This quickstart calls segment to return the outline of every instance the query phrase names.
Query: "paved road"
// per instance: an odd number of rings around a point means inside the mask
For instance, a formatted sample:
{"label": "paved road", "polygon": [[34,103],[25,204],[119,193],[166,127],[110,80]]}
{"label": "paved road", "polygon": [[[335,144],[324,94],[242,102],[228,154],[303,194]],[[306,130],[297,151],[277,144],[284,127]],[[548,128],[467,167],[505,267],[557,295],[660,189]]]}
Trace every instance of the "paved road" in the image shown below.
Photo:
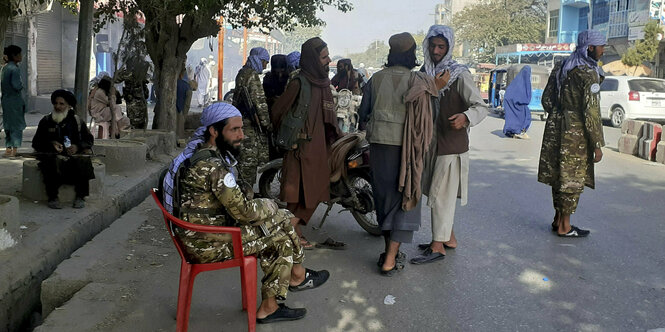
{"label": "paved road", "polygon": [[[543,122],[535,120],[529,133],[531,140],[515,140],[502,137],[502,119],[490,117],[472,130],[470,193],[468,205],[457,209],[455,230],[460,244],[458,249],[449,251],[445,261],[423,266],[408,265],[404,271],[392,278],[379,277],[375,263],[383,240],[365,234],[347,212],[332,215],[322,230],[306,230],[311,239],[321,241],[329,236],[347,242],[351,248],[345,251],[307,251],[306,265],[316,268],[327,268],[333,273],[329,283],[316,290],[289,295],[288,304],[306,306],[310,312],[304,321],[259,326],[259,331],[479,331],[643,331],[665,327],[665,193],[665,167],[611,151],[619,137],[618,129],[605,128],[609,147],[597,169],[597,189],[584,192],[572,223],[593,230],[587,239],[560,239],[548,229],[553,216],[549,187],[537,182],[536,175]],[[173,330],[179,261],[153,208],[143,214],[138,222],[147,224],[128,242],[116,248],[122,259],[97,272],[99,283],[120,283],[132,289],[120,297],[103,299],[117,302],[122,308],[96,325],[99,330]],[[240,331],[246,328],[245,319],[240,310],[240,296],[237,270],[202,274],[196,281],[189,331]],[[68,309],[70,317],[87,317],[77,310],[94,311],[92,290],[55,313],[64,322]],[[423,226],[416,236],[417,243],[430,240],[429,213],[425,208]],[[418,253],[414,243],[402,247],[410,258]],[[389,294],[396,297],[395,305],[384,305],[384,297]],[[324,213],[320,207],[313,221]],[[151,209],[149,201],[139,207]]]}

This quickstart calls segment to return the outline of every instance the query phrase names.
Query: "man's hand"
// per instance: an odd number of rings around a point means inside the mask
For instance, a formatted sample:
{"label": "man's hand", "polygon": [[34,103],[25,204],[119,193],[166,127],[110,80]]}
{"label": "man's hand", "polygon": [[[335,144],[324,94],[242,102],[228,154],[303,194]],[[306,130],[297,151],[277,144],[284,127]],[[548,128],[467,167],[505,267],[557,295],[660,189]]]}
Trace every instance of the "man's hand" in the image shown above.
{"label": "man's hand", "polygon": [[435,83],[438,90],[439,90],[445,87],[450,79],[450,73],[447,69],[446,71],[440,73],[435,76]]}
{"label": "man's hand", "polygon": [[594,152],[594,163],[597,163],[601,161],[603,156],[602,149],[600,148],[596,148]]}
{"label": "man's hand", "polygon": [[73,144],[68,148],[66,150],[68,155],[73,155],[77,153],[78,151],[77,145]]}
{"label": "man's hand", "polygon": [[458,130],[468,127],[469,121],[467,117],[464,113],[458,113],[448,118],[449,122],[450,120],[450,125],[453,129]]}
{"label": "man's hand", "polygon": [[52,143],[54,148],[57,153],[61,153],[63,150],[63,145],[60,143],[56,141],[53,141]]}

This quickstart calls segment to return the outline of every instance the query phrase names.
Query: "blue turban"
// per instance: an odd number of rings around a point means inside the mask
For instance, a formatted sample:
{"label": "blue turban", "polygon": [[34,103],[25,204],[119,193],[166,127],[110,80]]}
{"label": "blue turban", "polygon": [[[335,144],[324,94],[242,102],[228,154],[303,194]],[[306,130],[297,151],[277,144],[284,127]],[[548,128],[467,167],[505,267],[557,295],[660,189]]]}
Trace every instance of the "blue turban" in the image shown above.
{"label": "blue turban", "polygon": [[255,47],[250,50],[250,54],[248,55],[252,56],[255,55],[259,57],[259,59],[264,61],[269,62],[270,61],[270,57],[269,53],[265,48],[261,47]]}
{"label": "blue turban", "polygon": [[294,70],[300,67],[299,63],[300,61],[301,53],[297,51],[296,51],[289,53],[287,56],[287,68],[289,68],[289,70]]}
{"label": "blue turban", "polygon": [[559,90],[567,76],[568,72],[574,68],[581,66],[587,66],[595,70],[599,76],[603,76],[602,71],[598,65],[597,61],[588,55],[588,46],[601,46],[607,43],[605,36],[601,33],[595,30],[587,30],[578,34],[577,47],[571,56],[565,60],[561,69],[557,75],[557,86]]}
{"label": "blue turban", "polygon": [[256,55],[250,55],[247,60],[246,65],[253,69],[253,70],[259,74],[263,73],[263,64],[261,59]]}
{"label": "blue turban", "polygon": [[169,213],[173,213],[173,192],[175,175],[182,163],[193,155],[198,145],[204,143],[203,138],[205,132],[209,126],[229,118],[236,117],[241,117],[241,113],[237,108],[230,104],[225,102],[216,102],[203,110],[201,117],[201,126],[195,131],[194,135],[187,145],[184,151],[175,158],[171,164],[163,182],[164,194],[164,206]]}

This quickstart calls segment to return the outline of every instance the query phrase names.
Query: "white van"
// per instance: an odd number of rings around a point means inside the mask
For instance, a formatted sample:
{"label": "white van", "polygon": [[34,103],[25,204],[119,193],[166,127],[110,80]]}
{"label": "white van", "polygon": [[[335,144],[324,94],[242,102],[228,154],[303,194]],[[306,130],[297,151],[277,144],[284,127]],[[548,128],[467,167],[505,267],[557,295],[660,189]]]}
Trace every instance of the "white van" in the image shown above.
{"label": "white van", "polygon": [[614,127],[620,127],[624,119],[632,119],[661,120],[665,119],[665,80],[661,79],[644,77],[620,76],[607,76],[600,87],[600,105],[601,117],[609,120]]}

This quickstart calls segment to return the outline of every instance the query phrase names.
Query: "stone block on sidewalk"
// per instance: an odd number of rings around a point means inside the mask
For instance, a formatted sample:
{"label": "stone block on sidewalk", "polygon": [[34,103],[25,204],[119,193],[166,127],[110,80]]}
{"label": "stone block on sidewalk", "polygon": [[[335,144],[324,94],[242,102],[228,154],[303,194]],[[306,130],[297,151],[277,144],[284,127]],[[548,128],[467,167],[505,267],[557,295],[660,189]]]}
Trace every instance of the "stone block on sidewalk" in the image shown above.
{"label": "stone block on sidewalk", "polygon": [[93,148],[96,154],[102,155],[98,157],[106,166],[107,173],[120,173],[144,169],[146,162],[147,144],[138,141],[118,140],[96,140]]}
{"label": "stone block on sidewalk", "polygon": [[202,113],[200,112],[190,112],[187,116],[185,120],[185,129],[197,129],[200,125],[201,127],[201,122],[200,118]]}
{"label": "stone block on sidewalk", "polygon": [[156,129],[151,130],[133,129],[126,131],[122,139],[125,140],[132,140],[141,142],[146,144],[146,158],[153,160],[158,154],[171,155],[175,150],[177,143],[175,132]]}
{"label": "stone block on sidewalk", "polygon": [[642,133],[638,143],[638,156],[643,159],[648,160],[655,160],[656,154],[656,147],[661,138],[662,130],[662,126],[659,124],[650,122],[646,122],[643,126]]}
{"label": "stone block on sidewalk", "polygon": [[638,136],[629,134],[622,134],[619,139],[618,146],[619,152],[632,155],[637,155],[638,151],[638,143],[639,139]]}
{"label": "stone block on sidewalk", "polygon": [[665,164],[665,141],[661,140],[657,145],[656,158],[656,162],[660,163]]}
{"label": "stone block on sidewalk", "polygon": [[621,133],[623,134],[627,134],[632,135],[641,136],[641,132],[642,128],[645,123],[645,121],[627,119],[623,121],[621,128]]}
{"label": "stone block on sidewalk", "polygon": [[[21,221],[19,211],[19,202],[17,198],[13,196],[5,195],[0,195],[0,230],[3,229],[9,233],[13,238],[17,238],[19,234],[19,229]],[[0,244],[0,249],[2,246]]]}
{"label": "stone block on sidewalk", "polygon": [[[32,159],[23,162],[22,183],[22,196],[30,200],[39,201],[44,201],[48,199],[43,179],[42,173],[38,166],[39,161]],[[96,178],[89,181],[89,192],[91,197],[98,198],[102,196],[104,192],[104,180],[106,172],[106,168],[104,164],[97,160],[93,159],[92,161],[95,177]],[[72,202],[75,198],[74,185],[64,184],[59,189],[58,197],[61,202]]]}

